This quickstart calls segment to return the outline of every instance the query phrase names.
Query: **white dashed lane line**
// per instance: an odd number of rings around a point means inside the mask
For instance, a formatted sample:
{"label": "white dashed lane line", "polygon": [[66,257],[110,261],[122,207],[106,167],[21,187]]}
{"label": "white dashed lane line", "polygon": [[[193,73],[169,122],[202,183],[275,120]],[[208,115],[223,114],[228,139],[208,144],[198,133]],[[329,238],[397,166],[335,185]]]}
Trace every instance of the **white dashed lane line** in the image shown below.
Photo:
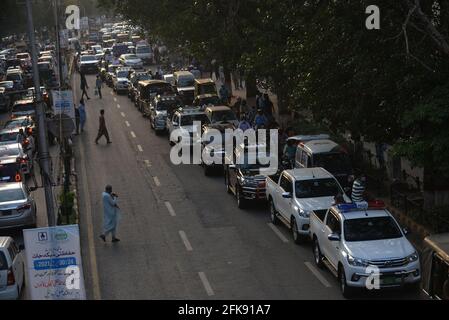
{"label": "white dashed lane line", "polygon": [[268,225],[276,235],[280,238],[282,242],[286,243],[290,242],[289,241],[276,226],[271,223],[268,223]]}
{"label": "white dashed lane line", "polygon": [[179,230],[179,234],[185,246],[187,251],[193,251],[193,249],[189,241],[185,232],[181,230],[180,232]]}
{"label": "white dashed lane line", "polygon": [[213,296],[214,294],[214,292],[204,272],[198,272],[199,276],[204,287],[208,296]]}
{"label": "white dashed lane line", "polygon": [[159,179],[157,178],[159,177],[153,177],[153,179],[157,187],[160,187],[161,185],[161,183]]}
{"label": "white dashed lane line", "polygon": [[114,102],[117,102],[117,98],[115,97],[113,98]]}
{"label": "white dashed lane line", "polygon": [[143,152],[143,149],[141,145],[137,145],[137,150],[138,148],[139,152]]}
{"label": "white dashed lane line", "polygon": [[145,160],[144,162],[146,166],[147,167],[151,167],[151,164],[149,160]]}
{"label": "white dashed lane line", "polygon": [[127,121],[125,121],[126,126],[129,127],[130,127],[130,123]]}
{"label": "white dashed lane line", "polygon": [[314,275],[325,287],[330,288],[331,286],[330,284],[324,277],[317,268],[316,268],[309,262],[304,262],[304,263],[306,266]]}
{"label": "white dashed lane line", "polygon": [[130,133],[133,138],[136,138],[136,134],[132,131]]}
{"label": "white dashed lane line", "polygon": [[121,108],[120,104],[117,104],[117,108],[120,109]]}
{"label": "white dashed lane line", "polygon": [[121,116],[123,117],[127,117],[126,116],[124,112],[121,112]]}
{"label": "white dashed lane line", "polygon": [[175,211],[172,206],[170,202],[166,201],[165,204],[166,207],[169,213],[172,217],[175,217],[176,215]]}

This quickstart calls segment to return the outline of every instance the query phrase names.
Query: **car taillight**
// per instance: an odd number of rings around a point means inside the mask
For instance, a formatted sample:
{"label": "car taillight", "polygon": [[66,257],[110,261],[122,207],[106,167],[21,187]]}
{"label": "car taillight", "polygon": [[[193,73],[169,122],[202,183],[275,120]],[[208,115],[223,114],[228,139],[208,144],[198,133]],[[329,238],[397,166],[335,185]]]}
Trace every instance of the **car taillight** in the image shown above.
{"label": "car taillight", "polygon": [[7,286],[10,286],[15,285],[15,278],[14,274],[11,267],[10,269],[9,267],[7,277]]}
{"label": "car taillight", "polygon": [[21,211],[30,209],[31,208],[31,204],[27,204],[23,205],[17,208],[17,211]]}
{"label": "car taillight", "polygon": [[17,182],[21,182],[22,180],[22,178],[20,174],[18,172],[15,176],[15,181]]}

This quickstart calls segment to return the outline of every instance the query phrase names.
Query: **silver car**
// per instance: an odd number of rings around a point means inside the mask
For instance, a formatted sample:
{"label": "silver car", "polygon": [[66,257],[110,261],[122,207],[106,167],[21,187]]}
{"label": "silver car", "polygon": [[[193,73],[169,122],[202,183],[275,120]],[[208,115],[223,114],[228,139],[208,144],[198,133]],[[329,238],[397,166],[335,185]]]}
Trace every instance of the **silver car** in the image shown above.
{"label": "silver car", "polygon": [[0,183],[0,229],[21,228],[28,228],[26,227],[35,228],[36,226],[36,205],[34,200],[31,196],[30,191],[24,183],[19,182],[17,183]]}

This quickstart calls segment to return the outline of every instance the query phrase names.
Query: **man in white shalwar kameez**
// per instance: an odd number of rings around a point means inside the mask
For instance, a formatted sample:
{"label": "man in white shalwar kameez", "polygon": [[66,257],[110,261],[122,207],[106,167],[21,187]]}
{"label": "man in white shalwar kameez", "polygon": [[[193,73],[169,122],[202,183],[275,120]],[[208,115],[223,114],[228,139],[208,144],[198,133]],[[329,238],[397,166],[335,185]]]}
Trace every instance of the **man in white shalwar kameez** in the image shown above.
{"label": "man in white shalwar kameez", "polygon": [[103,234],[99,237],[104,241],[106,241],[106,237],[110,234],[112,235],[112,243],[121,241],[116,237],[116,232],[120,216],[120,210],[117,204],[117,198],[118,198],[116,194],[112,193],[112,186],[108,185],[102,195],[104,212],[103,227]]}

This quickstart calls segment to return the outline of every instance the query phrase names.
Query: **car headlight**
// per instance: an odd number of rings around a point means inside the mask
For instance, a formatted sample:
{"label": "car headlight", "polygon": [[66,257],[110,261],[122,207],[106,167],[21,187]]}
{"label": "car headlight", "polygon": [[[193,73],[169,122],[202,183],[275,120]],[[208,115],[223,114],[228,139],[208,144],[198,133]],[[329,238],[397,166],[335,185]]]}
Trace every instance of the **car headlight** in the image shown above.
{"label": "car headlight", "polygon": [[254,181],[254,180],[246,178],[241,177],[240,180],[242,185],[251,185]]}
{"label": "car headlight", "polygon": [[353,266],[362,267],[367,267],[369,264],[370,263],[366,260],[358,258],[356,258],[348,254],[347,257],[348,263]]}
{"label": "car headlight", "polygon": [[414,262],[418,260],[419,258],[419,256],[417,252],[415,251],[414,253],[410,255],[406,258],[409,263],[412,262]]}
{"label": "car headlight", "polygon": [[310,211],[306,211],[302,209],[298,209],[298,213],[301,217],[308,218],[310,217],[310,213],[312,213]]}

